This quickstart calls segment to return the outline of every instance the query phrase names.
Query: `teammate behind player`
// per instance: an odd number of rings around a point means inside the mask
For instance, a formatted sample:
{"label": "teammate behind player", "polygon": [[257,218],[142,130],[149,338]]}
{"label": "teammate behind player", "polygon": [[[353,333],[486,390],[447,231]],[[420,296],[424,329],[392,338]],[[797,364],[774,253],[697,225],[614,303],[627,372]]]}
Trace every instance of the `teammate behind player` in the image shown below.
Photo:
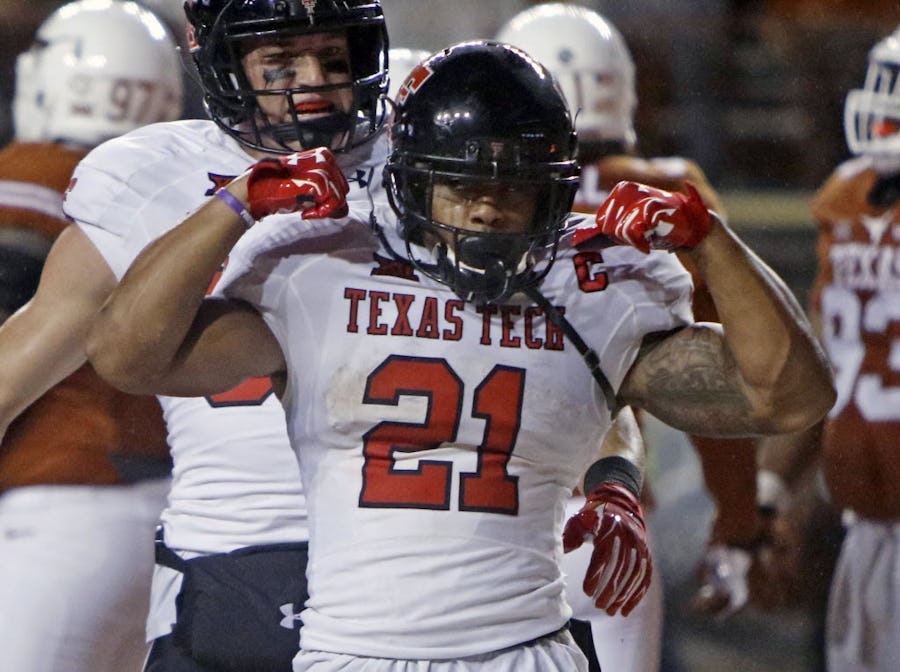
{"label": "teammate behind player", "polygon": [[[724,217],[723,205],[696,162],[679,157],[644,159],[637,154],[638,139],[633,125],[637,102],[634,60],[622,35],[607,19],[589,8],[566,3],[545,3],[519,13],[501,28],[497,39],[519,46],[549,68],[557,78],[573,113],[579,137],[579,158],[583,165],[581,185],[574,206],[577,211],[593,212],[600,206],[616,183],[628,179],[671,191],[685,193],[688,181],[699,191],[705,205]],[[700,457],[707,486],[718,508],[711,535],[710,556],[731,560],[734,554],[750,555],[746,549],[761,537],[762,523],[756,507],[755,468],[755,442],[748,439],[725,440],[696,436],[690,438]],[[573,595],[577,618],[589,620],[602,668],[623,668],[651,672],[659,667],[663,612],[661,578],[657,575],[648,597],[628,619],[610,619],[579,596]],[[703,577],[706,582],[701,589],[704,609],[726,613],[744,605],[733,590],[712,582],[716,570],[727,569],[717,562]],[[699,321],[718,321],[713,301],[688,255],[678,256],[692,274],[695,286],[693,304],[694,318]],[[579,575],[586,559],[572,553],[564,559],[569,574]],[[735,566],[729,566],[729,577],[740,580]]]}
{"label": "teammate behind player", "polygon": [[[0,593],[0,669],[36,672],[137,672],[146,654],[144,627],[150,589],[153,531],[168,490],[170,463],[160,409],[154,398],[125,396],[101,381],[83,359],[83,332],[59,328],[59,316],[41,300],[32,300],[49,247],[67,224],[62,209],[63,194],[76,164],[94,145],[147,123],[178,118],[183,93],[174,45],[155,16],[132,2],[81,0],[56,9],[38,28],[32,48],[17,57],[14,108],[15,140],[0,152],[0,294],[3,298],[3,318],[18,310],[0,329]],[[45,276],[41,292],[61,293],[79,277],[65,264],[58,283]],[[49,379],[27,379],[18,375],[23,368],[51,372]],[[55,248],[46,263],[49,268],[61,263]]]}
{"label": "teammate behind player", "polygon": [[900,33],[898,29],[871,48],[863,87],[849,92],[845,101],[844,130],[853,158],[839,165],[814,197],[811,210],[818,225],[818,268],[810,311],[836,373],[838,398],[820,433],[813,431],[792,437],[789,454],[784,454],[786,439],[778,439],[776,452],[765,451],[763,466],[794,487],[797,475],[821,452],[821,463],[832,504],[844,511],[846,531],[829,594],[826,638],[828,672],[885,672],[896,669],[900,654],[900,575],[897,563],[900,551],[900,385],[896,355],[900,346],[900,103]]}
{"label": "teammate behind player", "polygon": [[[14,318],[19,328],[0,341],[0,357],[14,407],[3,406],[3,423],[63,376],[56,364],[61,359],[74,367],[85,360],[84,334],[114,284],[140,250],[260,159],[267,159],[262,189],[286,185],[298,167],[291,159],[292,149],[325,142],[346,150],[340,160],[354,180],[350,199],[369,199],[367,187],[375,166],[380,166],[381,95],[386,89],[386,34],[378,1],[346,0],[236,2],[213,0],[187,3],[193,53],[212,118],[152,125],[102,145],[79,164],[64,206],[78,223],[65,230],[55,245],[30,311]],[[298,645],[299,612],[305,599],[306,508],[296,459],[288,443],[283,410],[272,394],[271,380],[256,378],[220,395],[190,399],[163,399],[174,466],[174,479],[163,521],[146,634],[154,641],[146,670],[287,670]],[[170,72],[178,77],[177,59]]]}
{"label": "teammate behind player", "polygon": [[[641,406],[682,429],[721,432],[781,432],[811,425],[834,401],[828,368],[784,285],[699,200],[631,183],[616,188],[593,223],[579,217],[572,233],[567,212],[577,185],[574,132],[564,99],[549,72],[517,49],[488,42],[468,42],[438,52],[406,81],[391,133],[393,151],[384,173],[399,222],[387,208],[344,204],[342,184],[326,149],[303,154],[307,186],[288,227],[264,220],[232,250],[245,231],[241,216],[214,198],[142,253],[98,316],[89,347],[93,363],[120,386],[190,394],[219,390],[250,374],[283,376],[289,431],[302,466],[313,523],[307,607],[295,669],[392,670],[417,666],[437,670],[587,670],[585,657],[562,630],[569,617],[559,565],[563,506],[621,403]],[[690,280],[671,255],[651,248],[689,247],[715,293],[724,326],[690,324]],[[250,212],[259,207],[253,170],[226,188]],[[203,299],[207,283],[231,249],[222,299]],[[589,510],[600,490],[630,490],[608,473],[586,487]],[[583,512],[581,541],[598,532],[596,511]],[[599,250],[595,242],[609,238],[620,245]]]}

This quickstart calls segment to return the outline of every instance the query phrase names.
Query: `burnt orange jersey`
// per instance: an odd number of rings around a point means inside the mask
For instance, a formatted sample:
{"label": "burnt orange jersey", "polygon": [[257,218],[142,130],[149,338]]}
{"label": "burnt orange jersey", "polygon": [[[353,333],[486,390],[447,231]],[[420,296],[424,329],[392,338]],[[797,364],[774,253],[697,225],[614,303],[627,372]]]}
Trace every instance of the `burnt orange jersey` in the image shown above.
{"label": "burnt orange jersey", "polygon": [[885,209],[875,208],[866,199],[879,177],[870,160],[861,157],[841,165],[825,183],[813,201],[813,212],[819,227],[818,255],[819,269],[813,293],[813,309],[821,318],[823,340],[835,371],[838,399],[828,418],[824,438],[827,481],[837,504],[874,519],[900,518],[900,338],[900,201]]}
{"label": "burnt orange jersey", "polygon": [[[120,393],[102,381],[89,366],[85,366],[50,390],[11,423],[0,445],[0,491],[19,486],[43,484],[118,484],[149,471],[156,473],[168,460],[166,436],[159,406],[154,397],[139,397]],[[34,229],[52,240],[67,226],[62,210],[62,199],[73,169],[84,153],[53,144],[13,143],[0,151],[0,226]]]}
{"label": "burnt orange jersey", "polygon": [[0,150],[0,227],[27,227],[53,239],[64,229],[67,223],[62,209],[63,195],[75,166],[87,152],[67,148],[61,145],[32,143],[13,143]]}
{"label": "burnt orange jersey", "polygon": [[829,22],[834,23],[849,19],[859,24],[867,20],[892,28],[900,18],[897,3],[891,0],[768,0],[766,7],[767,12],[779,18],[802,22]]}

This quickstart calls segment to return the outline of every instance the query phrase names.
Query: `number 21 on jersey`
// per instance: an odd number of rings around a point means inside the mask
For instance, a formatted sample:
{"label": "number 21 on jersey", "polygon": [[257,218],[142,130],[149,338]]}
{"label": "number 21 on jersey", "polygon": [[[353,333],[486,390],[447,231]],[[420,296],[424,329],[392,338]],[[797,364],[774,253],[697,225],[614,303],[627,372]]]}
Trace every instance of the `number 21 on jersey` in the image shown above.
{"label": "number 21 on jersey", "polygon": [[[382,421],[363,436],[363,483],[359,500],[360,507],[416,508],[442,510],[450,510],[453,463],[445,460],[420,458],[417,470],[397,470],[393,459],[397,453],[426,451],[456,440],[463,412],[464,383],[444,359],[395,356],[389,357],[368,377],[363,404],[397,406],[401,396],[419,396],[425,398],[427,408],[423,424]],[[520,427],[525,378],[525,370],[498,365],[476,386],[471,417],[485,421],[485,429],[481,443],[477,448],[477,468],[475,472],[459,474],[458,510],[516,515],[518,511],[518,477],[510,475],[507,469]]]}

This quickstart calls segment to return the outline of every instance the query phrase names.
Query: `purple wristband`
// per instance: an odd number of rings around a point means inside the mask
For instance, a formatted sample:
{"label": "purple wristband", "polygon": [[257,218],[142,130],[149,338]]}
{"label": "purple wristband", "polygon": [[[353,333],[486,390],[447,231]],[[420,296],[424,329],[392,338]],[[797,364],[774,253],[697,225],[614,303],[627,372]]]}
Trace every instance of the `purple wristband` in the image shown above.
{"label": "purple wristband", "polygon": [[251,214],[239,199],[238,199],[224,187],[215,192],[214,196],[218,198],[223,202],[238,215],[248,229],[255,224],[255,220]]}

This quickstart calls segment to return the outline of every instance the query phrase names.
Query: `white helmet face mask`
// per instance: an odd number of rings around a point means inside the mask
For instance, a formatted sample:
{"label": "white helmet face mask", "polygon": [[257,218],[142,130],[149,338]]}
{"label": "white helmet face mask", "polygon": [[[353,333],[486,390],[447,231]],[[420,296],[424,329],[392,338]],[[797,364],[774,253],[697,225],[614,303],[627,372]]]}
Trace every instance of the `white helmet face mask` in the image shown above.
{"label": "white helmet face mask", "polygon": [[16,67],[16,91],[13,106],[16,139],[28,142],[63,142],[92,146],[146,124],[177,119],[181,115],[183,91],[181,62],[170,34],[155,15],[131,1],[113,0],[78,0],[56,10],[38,29],[32,48],[18,56]]}
{"label": "white helmet face mask", "polygon": [[599,14],[586,8],[562,3],[545,3],[521,12],[508,22],[497,35],[498,40],[520,48],[547,67],[559,82],[575,119],[575,125],[581,141],[608,141],[621,142],[628,148],[636,143],[633,119],[637,103],[634,62],[623,38],[617,29]]}
{"label": "white helmet face mask", "polygon": [[900,28],[892,34],[875,45],[869,54],[867,74],[863,88],[851,90],[845,100],[844,121],[845,134],[849,149],[855,154],[864,154],[879,157],[900,159]]}
{"label": "white helmet face mask", "polygon": [[397,93],[412,70],[431,55],[428,51],[424,50],[403,48],[390,48],[388,57],[390,82],[388,95],[391,100],[396,100]]}

